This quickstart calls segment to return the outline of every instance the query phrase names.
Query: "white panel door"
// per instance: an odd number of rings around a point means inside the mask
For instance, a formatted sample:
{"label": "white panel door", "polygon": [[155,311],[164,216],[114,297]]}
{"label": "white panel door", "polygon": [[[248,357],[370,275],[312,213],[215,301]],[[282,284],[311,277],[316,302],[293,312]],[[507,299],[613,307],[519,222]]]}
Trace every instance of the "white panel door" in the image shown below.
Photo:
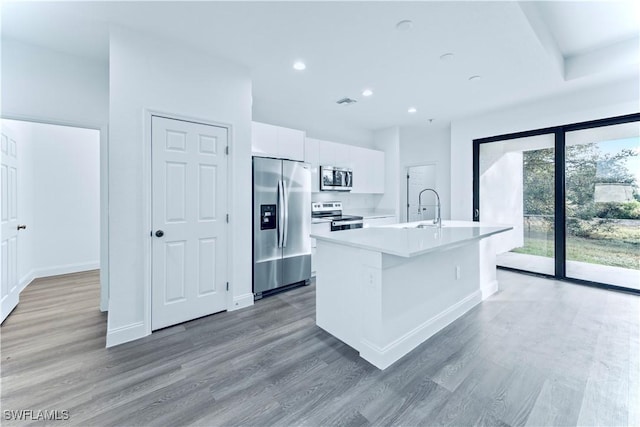
{"label": "white panel door", "polygon": [[1,194],[1,246],[0,250],[1,258],[0,270],[1,282],[1,301],[0,322],[4,321],[18,303],[19,296],[17,270],[18,221],[17,202],[17,174],[18,170],[17,157],[17,142],[4,128],[1,135],[0,151],[1,163],[0,190]]}
{"label": "white panel door", "polygon": [[226,128],[153,116],[152,121],[152,273],[152,329],[158,329],[221,311],[226,310],[227,254],[227,160],[225,150],[228,138]]}
{"label": "white panel door", "polygon": [[407,208],[408,222],[419,221],[426,219],[433,219],[436,215],[436,201],[434,193],[429,191],[424,193],[421,200],[423,205],[418,207],[419,196],[420,192],[427,188],[436,189],[436,165],[424,165],[422,166],[415,166],[407,168],[407,186],[408,204]]}

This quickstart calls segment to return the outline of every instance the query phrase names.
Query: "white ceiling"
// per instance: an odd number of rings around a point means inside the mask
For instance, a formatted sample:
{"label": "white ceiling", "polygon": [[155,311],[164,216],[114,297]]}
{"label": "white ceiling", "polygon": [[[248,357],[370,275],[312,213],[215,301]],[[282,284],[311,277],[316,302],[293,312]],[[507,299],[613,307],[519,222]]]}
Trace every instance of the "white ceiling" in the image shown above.
{"label": "white ceiling", "polygon": [[[546,96],[602,84],[613,80],[638,78],[638,51],[634,61],[606,70],[594,68],[579,78],[566,79],[549,54],[548,43],[540,38],[541,24],[555,41],[562,57],[581,55],[624,40],[638,39],[640,24],[635,2],[535,2],[536,14],[543,19],[535,27],[529,12],[517,2],[415,2],[332,2],[5,2],[2,7],[2,36],[108,62],[108,28],[111,23],[181,42],[201,51],[245,65],[252,70],[254,117],[279,124],[302,128],[311,124],[373,130],[395,125],[422,125],[432,118],[440,123]],[[413,20],[413,29],[406,32],[395,30],[396,22],[405,19]],[[349,106],[338,106],[335,101],[345,96],[356,98],[360,102]],[[298,59],[306,61],[307,69],[302,72],[292,70],[292,62]],[[363,99],[361,90],[372,87],[374,96]],[[448,51],[455,54],[450,61],[440,61],[440,56]],[[419,109],[415,115],[406,113],[410,105]],[[483,76],[477,83],[467,80],[472,75]]]}

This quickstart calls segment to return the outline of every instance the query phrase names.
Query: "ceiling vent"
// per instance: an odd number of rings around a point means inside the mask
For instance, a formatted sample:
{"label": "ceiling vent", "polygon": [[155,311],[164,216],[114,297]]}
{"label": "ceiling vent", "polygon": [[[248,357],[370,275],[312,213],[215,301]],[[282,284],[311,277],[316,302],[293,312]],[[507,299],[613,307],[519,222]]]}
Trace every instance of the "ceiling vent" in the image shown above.
{"label": "ceiling vent", "polygon": [[357,102],[357,100],[347,97],[346,97],[336,101],[337,104],[342,105],[349,105]]}

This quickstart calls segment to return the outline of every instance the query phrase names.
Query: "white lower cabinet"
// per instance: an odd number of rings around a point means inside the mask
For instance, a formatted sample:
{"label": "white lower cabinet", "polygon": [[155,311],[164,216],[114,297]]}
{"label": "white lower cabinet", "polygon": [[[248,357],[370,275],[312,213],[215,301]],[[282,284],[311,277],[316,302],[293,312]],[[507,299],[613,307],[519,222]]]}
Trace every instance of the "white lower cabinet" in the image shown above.
{"label": "white lower cabinet", "polygon": [[372,227],[376,227],[386,225],[395,224],[399,221],[397,221],[395,216],[388,216],[390,217],[367,218],[364,219],[363,223],[363,227],[367,228]]}
{"label": "white lower cabinet", "polygon": [[[320,223],[311,223],[311,234],[319,234],[330,233],[331,226],[331,222],[324,222]],[[315,276],[316,268],[316,256],[315,258],[316,250],[316,239],[311,238],[311,251],[312,255],[311,272],[312,276]]]}

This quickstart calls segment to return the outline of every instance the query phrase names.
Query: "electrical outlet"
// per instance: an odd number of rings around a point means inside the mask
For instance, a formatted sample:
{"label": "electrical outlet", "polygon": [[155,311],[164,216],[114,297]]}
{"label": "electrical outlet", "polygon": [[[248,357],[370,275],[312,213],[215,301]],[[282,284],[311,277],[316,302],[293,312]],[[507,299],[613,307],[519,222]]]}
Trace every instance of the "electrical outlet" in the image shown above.
{"label": "electrical outlet", "polygon": [[458,280],[460,279],[461,275],[461,268],[459,265],[455,267],[455,279]]}

